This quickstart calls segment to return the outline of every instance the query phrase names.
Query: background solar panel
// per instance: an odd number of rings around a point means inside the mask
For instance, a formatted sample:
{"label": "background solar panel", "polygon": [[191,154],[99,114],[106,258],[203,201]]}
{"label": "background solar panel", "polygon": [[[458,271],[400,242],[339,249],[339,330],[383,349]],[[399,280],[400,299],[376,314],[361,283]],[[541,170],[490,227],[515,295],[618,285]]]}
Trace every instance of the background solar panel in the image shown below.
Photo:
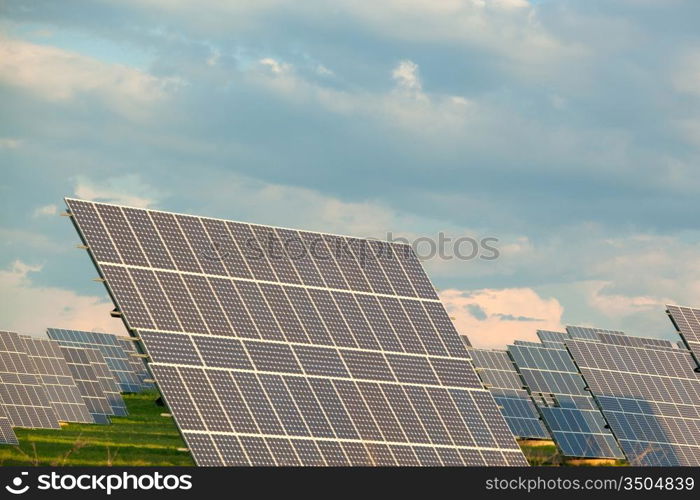
{"label": "background solar panel", "polygon": [[16,332],[0,331],[0,402],[13,427],[40,428],[60,428],[56,415],[50,404],[45,390],[38,377],[36,369],[32,361],[26,353],[24,344]]}
{"label": "background solar panel", "polygon": [[16,436],[12,428],[12,425],[10,420],[4,412],[4,406],[0,404],[0,444],[19,444]]}
{"label": "background solar panel", "polygon": [[521,379],[510,357],[506,351],[478,349],[469,349],[473,363],[481,380],[494,397],[514,435],[521,438],[528,438],[551,439],[551,436],[541,420],[538,412],[529,394],[523,387],[524,383]]}
{"label": "background solar panel", "polygon": [[71,347],[66,347],[60,346],[61,350],[82,397],[95,423],[102,424],[106,424],[110,423],[109,415],[113,415],[113,410],[105,394],[90,357],[87,352],[89,349],[85,348]]}
{"label": "background solar panel", "polygon": [[108,402],[112,410],[112,414],[116,416],[124,416],[128,414],[126,405],[119,391],[119,388],[103,357],[98,349],[85,348],[85,353],[96,375],[97,379]]}
{"label": "background solar panel", "polygon": [[146,382],[152,378],[151,377],[146,368],[146,363],[144,359],[136,356],[137,352],[134,346],[134,341],[129,338],[119,338],[118,336],[117,340],[129,358],[129,364],[140,382],[141,391],[148,390],[155,390],[155,385],[151,382]]}
{"label": "background solar panel", "polygon": [[[415,256],[408,246],[145,210],[131,209],[67,199],[73,222],[88,247],[129,330],[137,332],[153,362],[148,363],[198,465],[371,465],[381,460],[388,464],[439,465],[527,464],[491,395],[480,385],[464,346]],[[458,366],[456,374],[444,376],[445,364]]]}
{"label": "background solar panel", "polygon": [[567,342],[568,349],[579,367],[630,463],[635,465],[670,466],[682,465],[689,466],[700,466],[700,375],[694,371],[696,365],[689,351],[676,348],[613,344],[610,338],[597,342],[573,340]]}
{"label": "background solar panel", "polygon": [[28,336],[21,336],[27,353],[34,364],[39,378],[46,391],[48,399],[59,421],[90,423],[94,421],[87,408],[58,344],[54,341]]}
{"label": "background solar panel", "polygon": [[121,392],[140,392],[143,388],[142,384],[131,363],[131,357],[125,352],[123,342],[119,341],[116,335],[104,333],[48,328],[47,333],[49,338],[59,342],[62,346],[94,348],[99,350],[108,366],[110,371],[119,385]]}
{"label": "background solar panel", "polygon": [[587,390],[584,380],[564,347],[556,342],[556,336],[547,334],[543,336],[555,340],[547,346],[534,343],[521,344],[508,346],[508,350],[515,362],[517,368],[530,390],[533,398],[562,455],[569,457],[598,458],[624,458],[617,444],[593,398]]}
{"label": "background solar panel", "polygon": [[687,346],[692,352],[697,363],[700,364],[700,309],[671,305],[667,305],[667,312],[671,320]]}

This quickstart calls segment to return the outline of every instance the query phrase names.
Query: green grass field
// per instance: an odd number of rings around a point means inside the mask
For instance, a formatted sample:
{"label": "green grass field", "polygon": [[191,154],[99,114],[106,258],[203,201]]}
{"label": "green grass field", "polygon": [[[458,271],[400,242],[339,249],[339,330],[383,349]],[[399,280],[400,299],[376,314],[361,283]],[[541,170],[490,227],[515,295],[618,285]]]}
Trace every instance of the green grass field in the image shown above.
{"label": "green grass field", "polygon": [[0,464],[28,466],[34,465],[71,466],[183,466],[194,465],[189,452],[177,450],[186,447],[172,419],[159,415],[167,410],[155,404],[157,392],[123,395],[129,411],[128,417],[112,417],[112,425],[80,424],[69,424],[60,430],[41,430],[15,429],[20,446],[0,445]]}

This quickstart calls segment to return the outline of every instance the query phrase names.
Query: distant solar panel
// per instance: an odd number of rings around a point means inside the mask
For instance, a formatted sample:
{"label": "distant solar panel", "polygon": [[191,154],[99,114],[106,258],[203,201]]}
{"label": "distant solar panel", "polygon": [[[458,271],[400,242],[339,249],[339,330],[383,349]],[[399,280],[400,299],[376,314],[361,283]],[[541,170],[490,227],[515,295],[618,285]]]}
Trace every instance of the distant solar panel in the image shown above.
{"label": "distant solar panel", "polygon": [[574,326],[566,326],[566,330],[569,335],[572,339],[597,340],[597,334],[602,333],[612,335],[625,335],[625,333],[621,331],[613,330],[609,330],[597,328],[590,327]]}
{"label": "distant solar panel", "polygon": [[140,382],[141,390],[155,390],[155,385],[151,382],[146,381],[152,379],[146,368],[146,363],[144,359],[136,356],[137,352],[134,346],[134,341],[126,337],[124,338],[118,338],[118,341],[129,358],[129,363]]}
{"label": "distant solar panel", "polygon": [[669,466],[700,466],[700,375],[694,371],[696,365],[689,351],[665,346],[659,347],[644,345],[638,340],[631,344],[611,343],[611,337],[598,342],[572,340],[567,342],[568,349],[584,376],[629,462],[634,465]]}
{"label": "distant solar panel", "polygon": [[692,352],[696,361],[700,364],[700,309],[685,307],[674,305],[667,305],[667,312],[671,320],[687,346]]}
{"label": "distant solar panel", "polygon": [[198,465],[527,465],[524,457],[490,393],[483,388],[468,359],[465,347],[413,252],[405,245],[299,231],[67,199],[72,218],[129,330],[136,331],[151,359],[149,367]]}
{"label": "distant solar panel", "polygon": [[10,420],[4,412],[4,406],[0,404],[0,444],[12,444],[16,445],[19,444],[18,440],[12,428],[12,424]]}
{"label": "distant solar panel", "polygon": [[515,362],[517,368],[530,390],[534,400],[562,455],[569,457],[592,458],[623,458],[622,452],[619,448],[602,415],[588,391],[582,377],[565,348],[554,343],[549,346],[528,343],[528,345],[508,345],[508,350]]}
{"label": "distant solar panel", "polygon": [[141,380],[135,372],[129,355],[125,352],[123,343],[119,341],[117,336],[113,334],[51,328],[47,328],[47,334],[49,338],[58,341],[61,345],[71,347],[78,347],[95,348],[99,350],[118,384],[121,392],[140,392],[142,388]]}
{"label": "distant solar panel", "polygon": [[48,399],[59,421],[70,422],[90,423],[94,421],[87,408],[58,344],[54,341],[28,336],[21,336],[26,351],[35,366],[38,376],[46,391]]}
{"label": "distant solar panel", "polygon": [[481,380],[492,394],[508,424],[515,436],[522,438],[551,439],[551,436],[542,422],[539,414],[529,394],[523,387],[523,383],[511,359],[506,351],[478,349],[470,349],[473,363]]}
{"label": "distant solar panel", "polygon": [[56,414],[50,404],[45,390],[37,374],[35,366],[25,351],[25,347],[18,334],[14,332],[0,331],[0,402],[13,427],[40,428],[60,428]]}
{"label": "distant solar panel", "polygon": [[103,392],[109,403],[112,410],[112,414],[116,416],[126,416],[128,413],[126,405],[120,393],[119,388],[104,358],[98,349],[86,348],[85,352],[94,370]]}
{"label": "distant solar panel", "polygon": [[106,424],[110,423],[109,415],[113,415],[113,410],[106,396],[93,364],[91,362],[91,358],[88,353],[89,349],[85,348],[71,347],[66,347],[60,346],[62,352],[82,397],[95,423],[102,424]]}

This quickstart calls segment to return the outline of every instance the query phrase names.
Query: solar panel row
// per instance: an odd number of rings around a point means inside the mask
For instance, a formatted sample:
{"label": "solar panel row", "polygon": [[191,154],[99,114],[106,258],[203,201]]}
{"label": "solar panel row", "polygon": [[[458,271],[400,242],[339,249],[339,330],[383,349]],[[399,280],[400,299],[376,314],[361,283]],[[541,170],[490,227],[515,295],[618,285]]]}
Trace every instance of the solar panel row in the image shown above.
{"label": "solar panel row", "polygon": [[27,336],[21,336],[23,342],[28,355],[33,362],[38,376],[47,394],[48,400],[59,421],[71,422],[92,423],[93,419],[88,410],[58,344],[50,340]]}
{"label": "solar panel row", "polygon": [[582,372],[628,460],[632,464],[645,465],[700,466],[700,375],[694,371],[696,365],[690,352],[664,345],[657,346],[637,340],[631,343],[611,342],[613,338],[602,336],[597,342],[574,340],[567,342],[568,349]]}
{"label": "solar panel row", "polygon": [[18,334],[14,332],[0,331],[0,403],[12,426],[13,427],[40,428],[59,428],[57,415],[50,403],[45,389],[40,380],[33,362],[26,352],[24,343]]}
{"label": "solar panel row", "polygon": [[491,395],[479,383],[464,346],[413,253],[407,246],[71,200],[67,200],[75,225],[93,257],[128,328],[137,333],[151,359],[150,368],[198,464],[207,465],[367,465],[376,464],[439,465],[527,464]]}
{"label": "solar panel row", "polygon": [[502,351],[479,349],[470,349],[472,361],[482,382],[491,393],[499,406],[504,417],[514,435],[519,438],[550,439],[550,435],[540,418],[539,414],[528,392],[523,388],[524,384],[519,375],[513,362],[506,351]]}
{"label": "solar panel row", "polygon": [[508,351],[531,393],[539,411],[555,442],[564,456],[587,458],[623,458],[623,455],[590,393],[586,389],[586,384],[563,344],[559,341],[568,339],[568,334],[554,335],[560,332],[538,332],[544,344],[531,343],[508,346]]}
{"label": "solar panel row", "polygon": [[49,338],[55,340],[62,346],[95,348],[99,350],[118,384],[121,392],[139,392],[144,389],[143,385],[139,377],[135,372],[131,362],[131,358],[124,349],[124,343],[119,341],[118,337],[112,334],[71,330],[48,328],[47,333]]}

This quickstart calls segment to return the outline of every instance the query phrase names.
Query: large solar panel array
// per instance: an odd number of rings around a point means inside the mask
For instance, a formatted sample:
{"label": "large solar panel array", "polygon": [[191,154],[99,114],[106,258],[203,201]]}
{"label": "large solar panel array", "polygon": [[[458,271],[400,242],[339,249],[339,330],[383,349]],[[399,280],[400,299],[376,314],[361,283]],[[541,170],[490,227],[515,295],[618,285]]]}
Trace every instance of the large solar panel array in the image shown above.
{"label": "large solar panel array", "polygon": [[59,421],[69,422],[92,423],[93,419],[88,410],[58,344],[51,340],[21,335],[26,351],[33,363],[39,378],[45,390],[49,401]]}
{"label": "large solar panel array", "polygon": [[685,307],[674,305],[667,305],[667,312],[671,320],[687,346],[692,352],[695,358],[696,362],[700,363],[700,309]]}
{"label": "large solar panel array", "polygon": [[198,465],[526,465],[526,461],[490,393],[483,388],[468,359],[466,349],[409,246],[80,201],[68,199],[72,218],[129,330],[137,333],[152,361],[148,364]]}
{"label": "large solar panel array", "polygon": [[71,347],[82,347],[99,349],[109,368],[119,385],[121,392],[140,392],[143,388],[142,384],[131,363],[131,357],[124,351],[124,343],[119,341],[117,336],[113,334],[51,328],[47,328],[47,334],[49,338],[58,341],[60,345]]}
{"label": "large solar panel array", "polygon": [[102,424],[106,424],[110,423],[109,415],[113,414],[112,408],[105,394],[90,357],[87,352],[90,350],[86,348],[70,347],[60,347],[71,373],[83,399],[95,423]]}
{"label": "large solar panel array", "polygon": [[151,378],[147,370],[145,360],[137,356],[137,352],[134,346],[134,341],[131,337],[125,338],[118,337],[118,341],[129,358],[129,362],[132,369],[139,379],[141,386],[141,390],[151,390],[155,389],[155,386],[152,382],[148,382]]}
{"label": "large solar panel array", "polygon": [[562,333],[563,338],[548,332],[539,337],[547,344],[539,344],[530,342],[507,346],[508,350],[531,393],[538,408],[562,455],[569,457],[594,458],[620,458],[624,457],[593,398],[586,388],[586,384],[563,344],[558,344],[558,339],[566,339],[568,335]]}
{"label": "large solar panel array", "polygon": [[700,466],[700,375],[693,370],[697,367],[689,351],[676,348],[671,342],[628,337],[635,340],[625,342],[617,336],[600,334],[598,341],[569,340],[566,344],[573,358],[579,367],[628,460],[632,465],[671,466]]}
{"label": "large solar panel array", "polygon": [[12,428],[12,424],[9,418],[5,413],[4,405],[0,405],[0,444],[19,444],[18,440]]}
{"label": "large solar panel array", "polygon": [[60,428],[57,417],[49,401],[45,390],[37,374],[36,367],[26,352],[24,344],[16,332],[0,331],[0,404],[13,427],[40,428]]}
{"label": "large solar panel array", "polygon": [[551,436],[541,420],[538,412],[529,394],[523,387],[523,383],[510,357],[506,351],[479,349],[470,349],[473,363],[481,380],[494,397],[514,435],[520,438],[545,439],[550,439]]}

